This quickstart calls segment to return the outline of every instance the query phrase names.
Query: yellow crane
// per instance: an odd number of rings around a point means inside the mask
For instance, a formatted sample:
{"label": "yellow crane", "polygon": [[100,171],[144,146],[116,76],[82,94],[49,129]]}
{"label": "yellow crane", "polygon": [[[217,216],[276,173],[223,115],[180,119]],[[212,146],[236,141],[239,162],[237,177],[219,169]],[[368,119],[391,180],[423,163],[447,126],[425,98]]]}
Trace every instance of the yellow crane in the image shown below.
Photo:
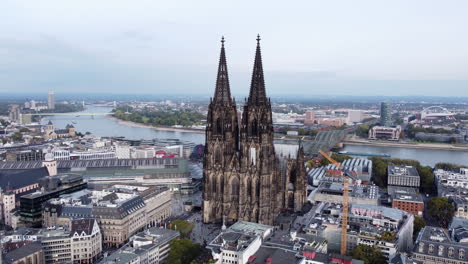
{"label": "yellow crane", "polygon": [[[347,251],[347,228],[348,224],[349,196],[349,188],[348,177],[347,172],[344,172],[343,176],[343,201],[342,220],[341,243],[341,248],[340,253],[341,255],[345,255]],[[329,155],[323,151],[319,149],[319,153],[333,164],[340,169],[342,169],[342,167],[340,163],[335,160]]]}

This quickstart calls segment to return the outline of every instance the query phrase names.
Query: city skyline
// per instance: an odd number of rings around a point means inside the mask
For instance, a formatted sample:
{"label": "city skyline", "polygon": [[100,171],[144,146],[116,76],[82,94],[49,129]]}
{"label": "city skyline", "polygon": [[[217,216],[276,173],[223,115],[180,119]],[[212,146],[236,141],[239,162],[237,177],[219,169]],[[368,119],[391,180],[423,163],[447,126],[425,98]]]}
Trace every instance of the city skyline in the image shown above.
{"label": "city skyline", "polygon": [[458,0],[449,4],[433,1],[423,1],[380,3],[369,1],[346,3],[301,2],[294,6],[286,6],[273,3],[240,3],[236,5],[213,3],[194,4],[187,1],[182,8],[180,4],[145,2],[138,6],[123,2],[99,3],[86,2],[75,4],[52,1],[25,4],[17,1],[6,1],[1,5],[6,23],[0,26],[0,51],[5,59],[0,63],[2,87],[0,91],[45,92],[52,89],[59,93],[78,91],[85,92],[145,93],[210,94],[214,81],[211,72],[216,69],[217,59],[212,52],[223,34],[226,38],[226,45],[229,49],[227,56],[232,57],[230,68],[233,76],[231,80],[233,94],[241,94],[248,89],[250,73],[249,69],[253,62],[248,56],[258,32],[264,40],[265,60],[269,66],[265,71],[267,86],[273,96],[287,88],[293,94],[370,95],[418,95],[446,96],[447,92],[460,96],[467,96],[468,59],[467,38],[463,33],[463,25],[467,23],[463,10],[467,3]]}

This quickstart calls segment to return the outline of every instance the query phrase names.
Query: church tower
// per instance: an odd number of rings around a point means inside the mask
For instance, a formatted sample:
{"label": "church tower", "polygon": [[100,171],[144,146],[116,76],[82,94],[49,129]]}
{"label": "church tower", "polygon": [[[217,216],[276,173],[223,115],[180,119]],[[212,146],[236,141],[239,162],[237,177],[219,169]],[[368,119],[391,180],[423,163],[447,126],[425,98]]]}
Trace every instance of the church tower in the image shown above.
{"label": "church tower", "polygon": [[239,136],[236,103],[231,96],[229,82],[224,43],[224,36],[221,41],[221,50],[214,98],[210,99],[207,117],[205,154],[204,161],[204,183],[203,222],[208,223],[221,222],[225,219],[237,219],[238,206],[239,186],[238,167],[239,169],[238,156]]}
{"label": "church tower", "polygon": [[222,42],[215,93],[208,107],[204,163],[203,223],[230,223],[240,220],[272,225],[276,216],[284,209],[292,211],[300,211],[306,201],[306,189],[307,183],[305,170],[303,150],[300,146],[296,159],[277,157],[275,153],[271,104],[266,94],[260,45],[260,37],[258,37],[249,97],[245,100],[241,123],[239,127],[235,100],[231,97],[223,37]]}
{"label": "church tower", "polygon": [[278,212],[276,201],[278,195],[279,175],[275,165],[275,153],[273,141],[273,127],[271,105],[270,100],[266,95],[259,36],[258,37],[255,57],[249,96],[245,102],[240,131],[240,149],[241,179],[240,218],[247,221],[257,222],[265,224],[272,224],[273,218]]}

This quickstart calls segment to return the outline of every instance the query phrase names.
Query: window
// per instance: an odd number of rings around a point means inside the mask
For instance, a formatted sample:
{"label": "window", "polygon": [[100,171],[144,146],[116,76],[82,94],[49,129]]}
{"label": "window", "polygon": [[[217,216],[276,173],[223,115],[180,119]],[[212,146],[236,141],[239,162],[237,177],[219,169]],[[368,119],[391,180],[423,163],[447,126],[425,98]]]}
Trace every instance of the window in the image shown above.
{"label": "window", "polygon": [[428,253],[431,254],[434,252],[434,245],[432,244],[429,245],[429,249]]}
{"label": "window", "polygon": [[450,247],[448,251],[448,257],[452,258],[454,254],[454,248],[452,247]]}

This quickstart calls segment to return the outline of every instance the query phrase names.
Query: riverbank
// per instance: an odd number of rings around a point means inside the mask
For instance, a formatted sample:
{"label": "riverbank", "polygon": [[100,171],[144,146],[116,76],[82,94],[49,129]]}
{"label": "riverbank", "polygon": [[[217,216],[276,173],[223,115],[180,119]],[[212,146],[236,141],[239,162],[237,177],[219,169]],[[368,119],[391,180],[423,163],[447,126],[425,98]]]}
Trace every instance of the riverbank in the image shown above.
{"label": "riverbank", "polygon": [[142,128],[146,128],[163,131],[183,132],[184,133],[195,133],[204,134],[206,130],[200,129],[183,128],[171,127],[166,127],[147,125],[130,121],[127,121],[119,119],[111,115],[106,116],[106,119],[107,118],[117,122],[118,124],[128,126]]}
{"label": "riverbank", "polygon": [[401,148],[425,149],[430,150],[438,150],[459,151],[468,152],[468,145],[456,145],[437,143],[421,143],[409,142],[387,141],[371,140],[351,138],[347,138],[343,141],[343,145],[372,146],[384,147]]}

